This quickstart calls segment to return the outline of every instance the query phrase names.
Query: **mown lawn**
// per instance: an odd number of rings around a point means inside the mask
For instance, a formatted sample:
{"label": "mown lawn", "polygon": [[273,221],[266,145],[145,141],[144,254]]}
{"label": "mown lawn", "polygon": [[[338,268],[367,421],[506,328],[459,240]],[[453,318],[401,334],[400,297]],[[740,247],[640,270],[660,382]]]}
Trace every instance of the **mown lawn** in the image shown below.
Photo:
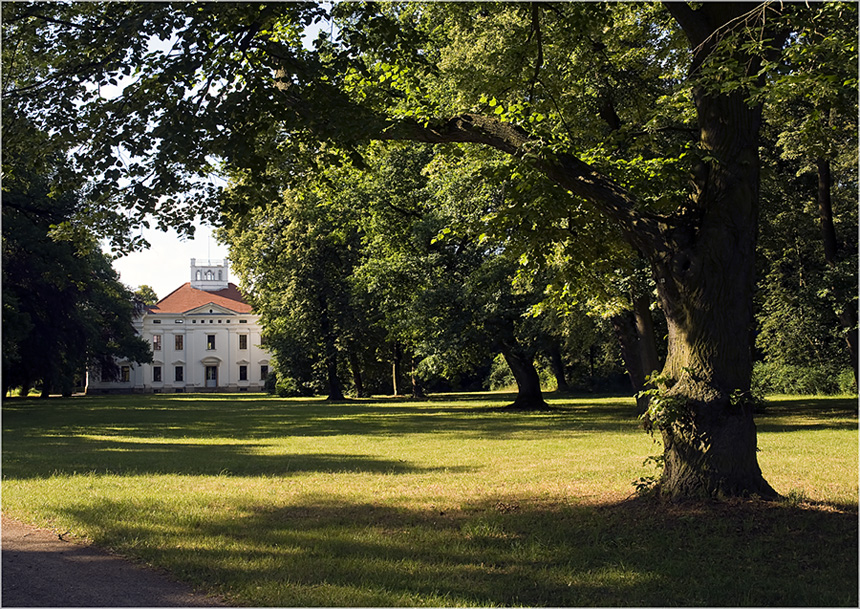
{"label": "mown lawn", "polygon": [[237,395],[163,395],[5,401],[3,408],[2,509],[8,515],[36,525],[53,527],[165,569],[206,591],[222,593],[235,605],[280,606],[508,606],[512,605],[599,606],[733,605],[856,606],[858,601],[858,434],[855,398],[778,398],[758,417],[760,463],[770,483],[789,499],[777,503],[743,502],[664,505],[632,497],[634,479],[653,473],[641,463],[660,448],[639,428],[630,398],[550,399],[554,412],[533,414],[500,411],[512,396],[493,394],[441,396],[423,402],[367,400],[339,403]]}

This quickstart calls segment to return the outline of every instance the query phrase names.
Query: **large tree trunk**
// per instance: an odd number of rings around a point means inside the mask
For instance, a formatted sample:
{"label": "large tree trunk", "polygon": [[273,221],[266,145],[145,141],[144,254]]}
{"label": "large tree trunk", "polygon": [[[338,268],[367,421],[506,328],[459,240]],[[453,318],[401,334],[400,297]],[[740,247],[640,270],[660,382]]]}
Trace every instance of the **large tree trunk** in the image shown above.
{"label": "large tree trunk", "polygon": [[501,342],[500,347],[501,352],[513,374],[517,384],[518,393],[514,403],[510,404],[508,408],[518,410],[544,410],[549,408],[548,404],[543,400],[539,376],[534,365],[534,356],[528,353],[514,341],[506,340]]}
{"label": "large tree trunk", "polygon": [[768,497],[777,495],[762,476],[756,457],[756,431],[750,399],[752,304],[759,181],[758,136],[761,110],[748,106],[742,94],[712,95],[695,88],[694,92],[703,146],[716,160],[701,168],[697,176],[694,203],[701,220],[680,223],[666,230],[668,251],[652,257],[661,305],[667,320],[669,335],[669,354],[662,374],[675,382],[666,395],[680,407],[662,422],[665,464],[660,492],[667,497],[711,496],[755,494]]}
{"label": "large tree trunk", "polygon": [[[829,160],[820,157],[817,161],[818,184],[817,195],[820,223],[826,264],[834,267],[838,261],[838,243],[833,222],[831,192],[832,180]],[[857,310],[849,301],[838,316],[839,321],[845,332],[846,340],[855,380],[855,386],[858,386],[858,345]]]}

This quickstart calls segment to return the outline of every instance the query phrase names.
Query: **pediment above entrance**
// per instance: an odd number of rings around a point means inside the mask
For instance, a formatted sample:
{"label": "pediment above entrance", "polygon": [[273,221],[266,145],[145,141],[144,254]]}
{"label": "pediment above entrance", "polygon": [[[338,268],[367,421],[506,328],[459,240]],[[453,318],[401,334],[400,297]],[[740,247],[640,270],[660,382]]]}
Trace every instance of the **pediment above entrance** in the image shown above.
{"label": "pediment above entrance", "polygon": [[210,303],[200,306],[186,312],[185,314],[189,316],[200,315],[226,315],[235,316],[236,312],[230,310],[211,301]]}

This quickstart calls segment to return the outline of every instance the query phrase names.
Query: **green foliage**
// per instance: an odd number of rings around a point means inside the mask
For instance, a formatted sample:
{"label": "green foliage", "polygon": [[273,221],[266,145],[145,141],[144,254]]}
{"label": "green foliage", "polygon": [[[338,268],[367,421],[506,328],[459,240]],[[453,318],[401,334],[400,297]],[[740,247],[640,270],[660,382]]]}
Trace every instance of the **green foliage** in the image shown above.
{"label": "green foliage", "polygon": [[639,418],[645,422],[648,429],[666,430],[677,425],[683,425],[690,413],[686,406],[686,398],[681,395],[673,395],[670,391],[676,380],[668,375],[647,375],[645,384],[651,388],[639,392],[637,396],[648,396],[648,409]]}
{"label": "green foliage", "polygon": [[134,292],[135,298],[145,305],[150,306],[154,305],[159,301],[159,297],[151,286],[145,284],[139,286]]}
{"label": "green foliage", "polygon": [[753,368],[752,379],[753,392],[761,395],[778,394],[823,395],[848,395],[857,393],[853,372],[850,368],[793,365],[780,362],[756,362]]}
{"label": "green foliage", "polygon": [[87,228],[73,221],[82,204],[81,192],[64,189],[69,185],[61,179],[67,166],[60,156],[36,150],[18,158],[13,151],[4,151],[3,166],[11,171],[3,180],[3,390],[20,386],[24,393],[38,383],[46,396],[52,391],[70,395],[75,385],[81,386],[87,368],[92,367],[106,379],[118,372],[116,357],[143,363],[151,360],[149,345],[138,337],[132,326],[132,318],[138,312],[133,295],[120,281],[108,258],[99,251],[96,241]]}

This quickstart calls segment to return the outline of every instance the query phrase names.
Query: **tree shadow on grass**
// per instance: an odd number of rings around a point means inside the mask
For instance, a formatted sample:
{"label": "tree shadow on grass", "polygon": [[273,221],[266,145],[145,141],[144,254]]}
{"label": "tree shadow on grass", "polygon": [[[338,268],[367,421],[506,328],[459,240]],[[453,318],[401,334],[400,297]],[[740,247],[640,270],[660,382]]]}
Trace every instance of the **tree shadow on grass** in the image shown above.
{"label": "tree shadow on grass", "polygon": [[764,411],[756,414],[756,427],[761,432],[783,432],[830,429],[835,430],[857,430],[857,400],[853,398],[831,397],[792,397],[790,398],[776,398],[768,400],[765,405]]}
{"label": "tree shadow on grass", "polygon": [[[320,497],[289,506],[253,505],[191,521],[169,505],[141,498],[134,506],[114,504],[107,499],[70,505],[63,513],[102,544],[168,569],[177,577],[226,595],[239,605],[280,606],[486,605],[573,606],[740,606],[857,606],[857,512],[757,502],[660,504],[643,499],[599,506],[547,504],[522,498],[496,497],[455,509],[414,509]],[[120,511],[124,518],[105,518]]]}
{"label": "tree shadow on grass", "polygon": [[261,454],[268,446],[260,443],[231,443],[203,444],[192,442],[145,442],[122,439],[58,436],[31,439],[27,443],[29,450],[23,454],[20,449],[5,456],[2,475],[7,479],[45,478],[54,475],[69,475],[87,472],[117,475],[154,475],[177,474],[196,476],[216,475],[239,476],[291,476],[306,473],[353,473],[398,474],[426,473],[435,471],[466,472],[475,469],[467,466],[425,467],[416,465],[404,459],[388,459],[359,454],[329,453]]}
{"label": "tree shadow on grass", "polygon": [[473,406],[455,406],[451,403],[386,403],[361,401],[335,404],[313,401],[236,398],[232,400],[155,396],[103,396],[98,398],[60,400],[22,405],[4,405],[3,418],[4,440],[26,435],[36,440],[41,435],[73,435],[79,433],[163,438],[208,437],[256,440],[275,437],[352,435],[361,434],[394,436],[409,434],[457,433],[478,438],[499,438],[530,431],[618,431],[624,424],[635,434],[638,424],[633,408],[623,401],[597,404],[592,407],[574,403],[560,405],[550,411],[535,413],[500,412],[493,407],[506,404],[505,398]]}

